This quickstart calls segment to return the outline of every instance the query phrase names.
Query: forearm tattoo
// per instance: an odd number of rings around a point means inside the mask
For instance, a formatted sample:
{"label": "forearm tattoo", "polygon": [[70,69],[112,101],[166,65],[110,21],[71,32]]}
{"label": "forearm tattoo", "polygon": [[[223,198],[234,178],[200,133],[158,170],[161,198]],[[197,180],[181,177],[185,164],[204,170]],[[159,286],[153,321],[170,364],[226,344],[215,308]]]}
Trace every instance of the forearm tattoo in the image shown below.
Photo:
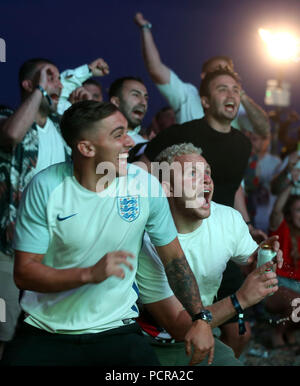
{"label": "forearm tattoo", "polygon": [[165,269],[169,284],[175,295],[182,304],[186,310],[190,315],[193,315],[200,312],[203,307],[201,300],[198,286],[194,275],[184,255],[183,257],[173,259],[172,261],[166,264]]}

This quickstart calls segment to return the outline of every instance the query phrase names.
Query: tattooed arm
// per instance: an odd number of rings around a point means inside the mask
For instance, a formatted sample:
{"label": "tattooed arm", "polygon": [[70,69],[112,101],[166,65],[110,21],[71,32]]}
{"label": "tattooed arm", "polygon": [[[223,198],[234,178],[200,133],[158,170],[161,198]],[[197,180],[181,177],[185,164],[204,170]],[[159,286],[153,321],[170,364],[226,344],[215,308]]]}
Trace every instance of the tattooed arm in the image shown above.
{"label": "tattooed arm", "polygon": [[[176,296],[189,314],[192,316],[198,313],[204,308],[201,301],[199,290],[196,280],[185,257],[177,238],[170,243],[164,246],[156,247],[158,253],[164,265],[170,286]],[[214,350],[214,340],[211,328],[205,321],[197,320],[192,325],[185,337],[186,352],[188,356],[193,353],[190,363],[192,365],[201,362],[208,354],[208,363],[211,364],[213,360]]]}

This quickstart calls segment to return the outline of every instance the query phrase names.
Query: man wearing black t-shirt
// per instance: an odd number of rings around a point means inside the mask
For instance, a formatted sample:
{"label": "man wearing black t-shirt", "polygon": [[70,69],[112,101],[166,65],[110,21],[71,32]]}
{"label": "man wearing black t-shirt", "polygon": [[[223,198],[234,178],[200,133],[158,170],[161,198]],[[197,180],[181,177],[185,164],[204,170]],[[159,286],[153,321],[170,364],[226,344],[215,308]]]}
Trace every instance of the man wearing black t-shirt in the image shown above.
{"label": "man wearing black t-shirt", "polygon": [[[251,151],[251,144],[248,138],[241,132],[231,127],[231,123],[237,114],[239,108],[241,85],[237,74],[226,68],[222,68],[215,71],[208,73],[201,83],[200,92],[201,99],[205,114],[204,118],[172,126],[163,131],[148,144],[144,154],[140,160],[146,163],[153,161],[160,152],[171,145],[186,142],[190,142],[203,149],[203,155],[211,167],[215,188],[213,200],[218,203],[234,207],[235,195],[241,184]],[[249,324],[246,335],[237,336],[236,320],[232,320],[221,328],[224,342],[233,348],[238,358],[249,339],[251,334]],[[227,269],[230,280],[226,281],[226,272],[224,283],[226,288],[222,291],[223,282],[221,288],[222,294],[220,298],[224,297],[238,289],[243,279],[239,268],[233,263],[229,264]]]}

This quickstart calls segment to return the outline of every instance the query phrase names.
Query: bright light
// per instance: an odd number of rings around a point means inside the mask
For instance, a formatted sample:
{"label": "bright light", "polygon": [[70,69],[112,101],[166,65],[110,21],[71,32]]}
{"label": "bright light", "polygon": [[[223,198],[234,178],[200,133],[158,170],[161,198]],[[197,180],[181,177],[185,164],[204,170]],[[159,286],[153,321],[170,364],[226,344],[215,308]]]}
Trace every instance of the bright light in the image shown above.
{"label": "bright light", "polygon": [[299,40],[287,32],[276,32],[276,33],[260,28],[258,31],[262,39],[266,44],[269,52],[272,57],[277,60],[282,61],[299,60],[300,49]]}

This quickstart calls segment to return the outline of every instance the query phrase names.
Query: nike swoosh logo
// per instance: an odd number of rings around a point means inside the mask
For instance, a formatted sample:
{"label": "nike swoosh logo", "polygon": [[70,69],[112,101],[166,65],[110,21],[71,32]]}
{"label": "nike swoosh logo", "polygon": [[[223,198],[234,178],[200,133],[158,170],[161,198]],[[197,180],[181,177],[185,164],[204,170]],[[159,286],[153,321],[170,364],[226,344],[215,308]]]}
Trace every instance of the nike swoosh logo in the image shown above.
{"label": "nike swoosh logo", "polygon": [[63,221],[74,216],[78,214],[79,213],[77,213],[64,217],[60,217],[59,213],[57,216],[57,220],[59,221]]}

